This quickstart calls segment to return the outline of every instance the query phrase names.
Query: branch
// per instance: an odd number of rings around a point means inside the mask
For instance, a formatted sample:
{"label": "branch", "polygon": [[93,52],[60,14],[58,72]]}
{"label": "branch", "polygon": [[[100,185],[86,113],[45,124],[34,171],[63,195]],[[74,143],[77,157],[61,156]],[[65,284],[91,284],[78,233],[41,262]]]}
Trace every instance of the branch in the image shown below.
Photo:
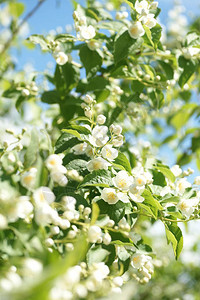
{"label": "branch", "polygon": [[5,44],[1,52],[0,51],[0,56],[2,56],[6,51],[9,47],[17,34],[21,28],[24,24],[39,8],[46,0],[38,0],[38,2],[36,6],[28,13],[27,14],[24,18],[20,23],[16,29],[12,32],[12,35]]}

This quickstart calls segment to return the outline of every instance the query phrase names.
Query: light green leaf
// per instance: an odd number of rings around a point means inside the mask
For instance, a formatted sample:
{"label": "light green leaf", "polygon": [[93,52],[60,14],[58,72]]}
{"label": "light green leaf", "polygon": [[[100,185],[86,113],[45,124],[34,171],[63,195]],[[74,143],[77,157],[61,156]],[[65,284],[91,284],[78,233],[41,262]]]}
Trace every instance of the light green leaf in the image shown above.
{"label": "light green leaf", "polygon": [[113,162],[114,167],[116,164],[117,166],[118,167],[125,170],[131,175],[131,167],[130,163],[128,159],[124,153],[118,152],[118,156]]}
{"label": "light green leaf", "polygon": [[177,225],[174,224],[172,225],[165,226],[168,243],[170,242],[172,243],[173,251],[174,249],[175,258],[178,259],[182,250],[183,246],[183,238],[181,230]]}
{"label": "light green leaf", "polygon": [[80,189],[80,187],[91,186],[108,187],[112,185],[111,174],[109,171],[103,170],[96,170],[98,171],[93,171],[92,173],[87,175],[84,179],[79,186]]}
{"label": "light green leaf", "polygon": [[30,168],[33,164],[36,161],[39,148],[39,143],[38,132],[34,127],[31,132],[31,138],[30,143],[27,149],[25,154],[24,161],[25,168]]}
{"label": "light green leaf", "polygon": [[175,182],[175,178],[176,179],[174,175],[168,166],[160,164],[157,164],[155,167],[156,170],[158,170],[167,178],[172,182]]}

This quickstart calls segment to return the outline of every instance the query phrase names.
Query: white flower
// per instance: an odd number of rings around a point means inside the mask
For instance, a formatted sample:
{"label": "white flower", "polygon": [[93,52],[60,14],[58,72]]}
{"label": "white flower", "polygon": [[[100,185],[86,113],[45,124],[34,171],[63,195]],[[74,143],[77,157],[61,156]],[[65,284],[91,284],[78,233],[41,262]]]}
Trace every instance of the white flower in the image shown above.
{"label": "white flower", "polygon": [[63,278],[66,285],[70,287],[75,285],[75,284],[79,283],[81,274],[81,270],[82,271],[80,266],[76,265],[77,266],[74,266],[68,269]]}
{"label": "white flower", "polygon": [[25,97],[28,97],[30,95],[30,91],[26,88],[25,87],[22,91],[22,95]]}
{"label": "white flower", "polygon": [[176,191],[181,194],[183,194],[186,188],[191,187],[191,185],[187,180],[186,178],[183,178],[179,179],[176,183]]}
{"label": "white flower", "polygon": [[92,51],[94,51],[100,48],[101,45],[99,41],[93,40],[91,40],[87,42],[87,44],[88,48]]}
{"label": "white flower", "polygon": [[60,167],[58,166],[62,165],[62,158],[59,156],[61,155],[53,154],[51,155],[47,158],[45,162],[46,166],[50,172],[52,170],[56,167]]}
{"label": "white flower", "polygon": [[67,177],[63,174],[65,168],[65,172],[66,172],[66,168],[64,166],[60,166],[64,168],[63,171],[62,173],[61,170],[56,168],[54,169],[56,170],[51,171],[51,177],[53,180],[55,182],[61,186],[66,186],[68,182],[68,181]]}
{"label": "white flower", "polygon": [[119,200],[118,195],[118,194],[115,189],[111,188],[104,188],[101,193],[101,196],[104,201],[110,204],[114,204]]}
{"label": "white flower", "polygon": [[184,48],[182,49],[184,57],[187,59],[190,59],[195,56],[199,54],[200,54],[200,50],[199,48],[191,47],[187,47],[189,48]]}
{"label": "white flower", "polygon": [[1,214],[0,215],[0,229],[2,230],[6,228],[7,226],[7,220],[5,216]]}
{"label": "white flower", "polygon": [[97,263],[93,263],[92,267],[93,271],[92,275],[93,279],[97,282],[100,282],[107,277],[107,276],[110,272],[110,271],[107,265],[106,266],[104,262],[101,262]]}
{"label": "white flower", "polygon": [[118,154],[118,150],[114,149],[111,145],[107,145],[102,148],[102,153],[101,151],[103,158],[110,160],[111,161],[113,161],[116,157],[117,159]]}
{"label": "white flower", "polygon": [[47,204],[44,204],[41,206],[36,207],[35,214],[35,220],[38,225],[45,226],[48,224],[53,223],[53,221],[55,218],[59,219],[59,217],[56,211]]}
{"label": "white flower", "polygon": [[123,145],[123,136],[119,134],[117,137],[113,138],[112,143],[114,147],[119,147]]}
{"label": "white flower", "polygon": [[23,173],[21,176],[21,184],[28,189],[33,189],[35,185],[35,182],[37,173],[37,169],[36,168],[32,168],[27,172]]}
{"label": "white flower", "polygon": [[136,21],[138,22],[133,23],[129,28],[128,30],[129,34],[132,38],[136,39],[144,35],[145,33],[145,31],[141,23],[142,22]]}
{"label": "white flower", "polygon": [[126,11],[122,11],[124,12],[117,12],[116,15],[116,20],[122,20],[128,18],[128,12]]}
{"label": "white flower", "polygon": [[109,163],[102,158],[100,157],[96,157],[98,158],[95,158],[88,162],[86,166],[89,172],[91,172],[96,170],[105,169],[103,170],[108,170]]}
{"label": "white flower", "polygon": [[101,126],[97,125],[93,128],[92,133],[92,134],[89,139],[90,143],[95,146],[100,147],[104,146],[107,143],[109,139],[108,135],[107,137],[108,127],[106,126]]}
{"label": "white flower", "polygon": [[92,110],[87,108],[87,109],[84,110],[84,112],[85,116],[89,118],[90,119],[91,119],[93,114]]}
{"label": "white flower", "polygon": [[33,277],[41,273],[43,269],[43,265],[42,264],[39,260],[31,258],[25,258],[23,261],[23,265],[22,270],[23,276],[28,277]]}
{"label": "white flower", "polygon": [[109,129],[110,129],[110,131],[114,134],[118,136],[119,135],[122,133],[122,127],[119,125],[114,125],[112,124]]}
{"label": "white flower", "polygon": [[33,210],[33,206],[31,202],[30,203],[30,198],[27,196],[21,196],[18,198],[17,207],[17,212],[18,218],[20,218],[24,219],[29,216],[32,212]]}
{"label": "white flower", "polygon": [[95,29],[92,25],[88,25],[90,26],[81,26],[79,29],[78,38],[82,39],[89,40],[94,38],[96,34]]}
{"label": "white flower", "polygon": [[90,104],[94,101],[92,97],[88,94],[87,93],[83,99],[85,103]]}
{"label": "white flower", "polygon": [[130,186],[129,189],[129,195],[134,202],[138,202],[140,203],[144,201],[144,198],[140,195],[144,192],[145,188],[144,186],[138,186],[134,184]]}
{"label": "white flower", "polygon": [[72,152],[73,151],[75,155],[80,155],[85,153],[87,147],[87,143],[83,142],[85,143],[81,143],[76,145],[72,148]]}
{"label": "white flower", "polygon": [[119,171],[116,176],[116,177],[113,178],[113,184],[118,188],[124,191],[127,191],[129,188],[133,183],[133,177],[129,175],[126,171]]}
{"label": "white flower", "polygon": [[101,125],[103,125],[106,121],[106,117],[105,116],[101,114],[102,115],[98,115],[97,118],[97,123]]}
{"label": "white flower", "polygon": [[182,174],[182,170],[179,165],[175,165],[173,166],[172,166],[170,170],[171,170],[171,172],[175,175],[173,176],[178,177]]}
{"label": "white flower", "polygon": [[46,204],[50,204],[54,202],[55,198],[55,196],[53,192],[47,187],[42,187],[38,188],[38,189],[34,191],[33,196],[35,203],[38,206],[42,206]]}
{"label": "white flower", "polygon": [[147,262],[148,258],[146,255],[138,253],[137,253],[133,255],[131,259],[131,264],[133,267],[138,269],[144,266],[145,263]]}
{"label": "white flower", "polygon": [[129,198],[127,194],[122,192],[118,192],[117,195],[120,201],[122,201],[124,203],[129,203],[129,201],[130,203]]}
{"label": "white flower", "polygon": [[194,184],[199,185],[200,185],[200,176],[196,176],[198,177],[195,177],[194,182]]}
{"label": "white flower", "polygon": [[68,55],[63,52],[59,52],[55,54],[55,59],[57,64],[59,65],[63,65],[67,63],[68,61]]}
{"label": "white flower", "polygon": [[136,186],[141,186],[145,185],[147,181],[146,182],[146,177],[143,175],[139,175],[134,178],[134,182]]}
{"label": "white flower", "polygon": [[74,211],[75,209],[76,199],[74,197],[70,196],[65,196],[63,197],[62,198],[62,204],[65,210]]}
{"label": "white flower", "polygon": [[110,234],[109,233],[105,233],[103,237],[103,242],[105,245],[109,245],[112,239],[111,238]]}
{"label": "white flower", "polygon": [[96,243],[102,235],[102,232],[100,227],[95,225],[93,225],[89,227],[88,232],[88,239],[90,243]]}
{"label": "white flower", "polygon": [[179,202],[177,206],[178,208],[182,213],[184,215],[187,217],[190,217],[193,212],[194,212],[195,208],[198,204],[199,203],[199,199],[197,198],[193,198],[189,199],[183,199]]}
{"label": "white flower", "polygon": [[162,197],[166,195],[167,194],[172,192],[172,190],[170,186],[166,186],[163,188],[162,189],[160,193],[160,197],[161,195]]}
{"label": "white flower", "polygon": [[155,18],[154,19],[154,14],[149,14],[146,16],[144,16],[139,20],[142,21],[143,24],[151,29],[152,28],[156,25],[157,22]]}
{"label": "white flower", "polygon": [[148,2],[145,0],[139,1],[137,0],[135,3],[135,8],[138,13],[141,14],[143,10],[148,10],[148,6],[149,6]]}
{"label": "white flower", "polygon": [[120,276],[116,276],[118,277],[113,278],[113,282],[115,286],[120,287],[123,285],[123,278]]}

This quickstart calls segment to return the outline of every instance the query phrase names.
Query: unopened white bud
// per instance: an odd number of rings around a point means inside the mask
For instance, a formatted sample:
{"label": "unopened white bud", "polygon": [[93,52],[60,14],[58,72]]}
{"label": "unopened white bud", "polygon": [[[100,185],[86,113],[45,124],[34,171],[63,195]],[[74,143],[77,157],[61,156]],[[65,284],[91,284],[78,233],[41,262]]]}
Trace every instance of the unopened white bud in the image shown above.
{"label": "unopened white bud", "polygon": [[90,104],[94,101],[92,97],[88,94],[86,94],[83,100],[84,100],[85,103]]}
{"label": "unopened white bud", "polygon": [[52,227],[51,228],[51,234],[55,235],[59,234],[60,230],[58,226],[54,226]]}
{"label": "unopened white bud", "polygon": [[109,245],[110,244],[112,239],[111,238],[110,234],[109,233],[105,233],[103,237],[103,242],[105,245]]}
{"label": "unopened white bud", "polygon": [[48,237],[45,241],[45,245],[48,247],[52,247],[54,244],[54,243],[53,239],[49,238]]}
{"label": "unopened white bud", "polygon": [[98,115],[97,118],[97,123],[101,125],[103,125],[106,121],[106,117],[105,116],[101,114],[102,115]]}

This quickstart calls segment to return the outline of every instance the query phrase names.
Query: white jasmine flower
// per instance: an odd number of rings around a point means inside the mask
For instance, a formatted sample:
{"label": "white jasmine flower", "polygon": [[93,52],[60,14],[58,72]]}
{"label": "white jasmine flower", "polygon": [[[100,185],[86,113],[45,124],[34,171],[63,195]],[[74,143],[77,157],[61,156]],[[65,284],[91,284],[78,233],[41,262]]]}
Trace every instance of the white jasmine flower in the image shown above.
{"label": "white jasmine flower", "polygon": [[154,19],[154,14],[148,14],[147,16],[143,16],[140,20],[144,25],[151,29],[152,28],[156,25],[157,22],[155,18]]}
{"label": "white jasmine flower", "polygon": [[134,178],[134,182],[136,186],[141,186],[145,185],[147,181],[146,182],[146,177],[143,175],[139,175]]}
{"label": "white jasmine flower", "polygon": [[100,227],[95,225],[93,225],[89,227],[88,232],[88,239],[90,243],[96,243],[102,235],[102,232]]}
{"label": "white jasmine flower", "polygon": [[109,245],[110,244],[112,239],[109,233],[105,233],[103,236],[103,242],[105,245]]}
{"label": "white jasmine flower", "polygon": [[129,188],[133,183],[133,177],[129,175],[126,171],[119,171],[116,176],[116,177],[113,178],[113,184],[118,188],[124,191],[127,191]]}
{"label": "white jasmine flower", "polygon": [[124,92],[119,86],[115,85],[112,87],[112,93],[118,95],[122,95]]}
{"label": "white jasmine flower", "polygon": [[43,269],[43,265],[42,264],[39,260],[31,258],[25,258],[23,261],[23,265],[22,270],[23,276],[28,277],[34,277],[34,276],[39,274],[41,273]]}
{"label": "white jasmine flower", "polygon": [[107,143],[109,139],[108,135],[107,137],[108,127],[106,126],[101,126],[97,125],[93,128],[92,133],[92,134],[89,139],[90,143],[95,146],[100,147],[104,146]]}
{"label": "white jasmine flower", "polygon": [[21,196],[18,198],[17,205],[17,212],[18,218],[24,219],[29,216],[32,212],[33,210],[33,206],[31,202],[30,203],[30,198],[27,196]]}
{"label": "white jasmine flower", "polygon": [[119,125],[114,125],[112,124],[109,129],[110,129],[110,131],[114,134],[118,136],[121,135],[122,131],[122,127]]}
{"label": "white jasmine flower", "polygon": [[123,145],[123,136],[119,134],[117,137],[113,138],[112,143],[114,147],[119,147]]}
{"label": "white jasmine flower", "polygon": [[123,285],[123,278],[120,276],[115,277],[113,278],[113,282],[115,286],[120,287]]}
{"label": "white jasmine flower", "polygon": [[179,165],[175,165],[170,168],[170,169],[172,173],[173,173],[175,177],[178,177],[182,174],[182,170]]}
{"label": "white jasmine flower", "polygon": [[129,202],[129,197],[127,196],[128,195],[122,192],[118,192],[117,194],[120,201],[122,201],[124,203],[129,203],[130,201]]}
{"label": "white jasmine flower", "polygon": [[74,197],[70,196],[65,196],[63,197],[62,198],[62,204],[65,210],[73,211],[75,210],[76,200]]}
{"label": "white jasmine flower", "polygon": [[[56,168],[54,171],[51,171],[51,177],[55,183],[56,182],[58,185],[62,186],[66,186],[68,182],[68,180],[67,178],[63,173],[62,171],[61,173],[60,170]],[[62,166],[64,168],[63,171],[64,171],[65,168],[65,172],[66,172],[66,168]]]}
{"label": "white jasmine flower", "polygon": [[85,103],[90,104],[94,101],[92,97],[88,94],[87,93],[83,99]]}
{"label": "white jasmine flower", "polygon": [[87,143],[83,142],[85,143],[82,143],[78,144],[73,147],[72,146],[72,151],[73,151],[75,155],[80,155],[85,153],[87,147]]}
{"label": "white jasmine flower", "polygon": [[199,185],[200,185],[200,176],[196,176],[198,177],[195,177],[194,182],[194,184]]}
{"label": "white jasmine flower", "polygon": [[33,189],[35,185],[35,182],[37,173],[37,169],[36,168],[32,168],[27,172],[23,173],[21,176],[21,184],[28,189]]}
{"label": "white jasmine flower", "polygon": [[117,159],[118,154],[118,150],[114,149],[111,145],[107,145],[102,148],[102,153],[101,151],[103,158],[107,159],[111,161],[115,160],[116,157]]}
{"label": "white jasmine flower", "polygon": [[53,192],[47,187],[42,187],[38,188],[38,189],[34,191],[33,196],[35,203],[37,206],[41,206],[46,204],[50,204],[54,202],[55,198],[55,196]]}
{"label": "white jasmine flower", "polygon": [[90,120],[92,117],[93,113],[91,109],[85,109],[84,112],[85,116],[89,118]]}
{"label": "white jasmine flower", "polygon": [[76,265],[77,266],[74,266],[68,269],[63,278],[66,285],[71,288],[71,287],[80,282],[80,278],[82,270],[80,266]]}
{"label": "white jasmine flower", "polygon": [[97,118],[97,122],[99,125],[103,125],[106,121],[106,117],[105,116],[101,114],[102,115],[98,115]]}
{"label": "white jasmine flower", "polygon": [[30,91],[26,88],[22,89],[22,94],[24,97],[28,97],[30,95]]}
{"label": "white jasmine flower", "polygon": [[183,178],[179,179],[176,183],[176,191],[181,194],[183,194],[186,188],[191,187],[191,185],[187,180],[186,178]]}
{"label": "white jasmine flower", "polygon": [[163,188],[162,189],[160,193],[160,196],[164,197],[165,195],[172,192],[172,190],[170,186],[166,186]]}
{"label": "white jasmine flower", "polygon": [[184,48],[182,49],[184,57],[187,59],[190,59],[195,56],[199,54],[200,54],[200,50],[199,48],[191,47],[187,47],[189,48]]}
{"label": "white jasmine flower", "polygon": [[57,64],[59,65],[63,65],[67,63],[68,61],[68,55],[63,52],[59,52],[55,54],[55,59]]}
{"label": "white jasmine flower", "polygon": [[38,225],[45,226],[52,223],[53,224],[58,225],[60,219],[56,210],[55,210],[50,206],[47,203],[36,207],[35,214],[35,220]]}
{"label": "white jasmine flower", "polygon": [[129,193],[130,198],[135,202],[137,203],[141,203],[145,200],[144,197],[141,196],[140,192],[136,194]]}
{"label": "white jasmine flower", "polygon": [[101,193],[101,196],[104,201],[110,204],[116,204],[114,203],[118,202],[119,198],[118,199],[118,194],[115,189],[111,188],[104,188]]}
{"label": "white jasmine flower", "polygon": [[137,268],[138,269],[144,266],[144,265],[147,261],[148,260],[146,255],[138,253],[137,253],[133,255],[131,259],[131,264],[133,268]]}
{"label": "white jasmine flower", "polygon": [[100,48],[101,47],[101,43],[99,41],[95,40],[91,40],[87,42],[87,44],[88,48],[92,51],[94,51]]}
{"label": "white jasmine flower", "polygon": [[96,34],[95,29],[92,25],[88,25],[90,26],[81,26],[79,29],[78,38],[82,39],[89,40],[94,38]]}
{"label": "white jasmine flower", "polygon": [[53,154],[51,155],[47,158],[45,162],[46,166],[48,169],[50,171],[57,167],[60,167],[58,166],[62,165],[62,160],[61,156],[56,154]]}
{"label": "white jasmine flower", "polygon": [[101,169],[108,170],[109,163],[102,158],[100,157],[96,157],[98,158],[95,158],[88,162],[86,166],[89,172],[91,172],[95,170],[99,170]]}
{"label": "white jasmine flower", "polygon": [[129,34],[132,38],[136,39],[144,35],[145,33],[145,31],[141,23],[142,22],[137,21],[131,25],[128,30]]}
{"label": "white jasmine flower", "polygon": [[195,208],[198,204],[199,203],[199,199],[197,198],[193,198],[189,199],[183,199],[179,202],[177,206],[180,211],[181,211],[184,216],[189,217],[190,217],[193,212],[194,212]]}
{"label": "white jasmine flower", "polygon": [[137,0],[135,3],[135,8],[137,12],[137,13],[141,14],[143,10],[148,10],[148,6],[149,6],[148,2],[145,0],[139,1]]}
{"label": "white jasmine flower", "polygon": [[7,226],[7,220],[5,216],[1,214],[0,215],[0,230],[2,230],[6,228]]}
{"label": "white jasmine flower", "polygon": [[95,280],[96,282],[100,282],[107,277],[107,276],[110,272],[110,271],[107,265],[106,266],[104,262],[101,262],[97,263],[93,263],[92,267],[93,271],[92,276]]}

